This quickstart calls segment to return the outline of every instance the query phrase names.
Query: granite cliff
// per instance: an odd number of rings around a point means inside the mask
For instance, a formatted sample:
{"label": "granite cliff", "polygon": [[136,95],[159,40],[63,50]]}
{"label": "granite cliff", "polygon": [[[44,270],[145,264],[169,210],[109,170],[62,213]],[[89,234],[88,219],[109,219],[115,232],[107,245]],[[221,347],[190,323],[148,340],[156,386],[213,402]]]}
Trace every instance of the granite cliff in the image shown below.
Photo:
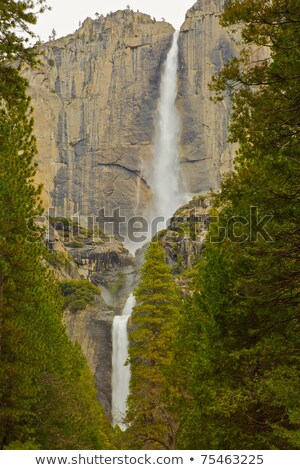
{"label": "granite cliff", "polygon": [[[24,72],[29,80],[33,106],[35,110],[35,130],[38,140],[38,181],[44,184],[44,202],[47,207],[54,207],[58,215],[97,215],[99,209],[104,207],[109,211],[120,206],[128,216],[141,212],[151,202],[151,193],[145,170],[152,160],[154,124],[162,67],[170,46],[174,29],[167,22],[157,22],[147,15],[127,10],[100,17],[95,20],[87,19],[75,33],[64,38],[46,43],[41,48],[41,66],[36,72],[28,69]],[[236,39],[220,26],[218,21],[225,0],[199,0],[187,13],[179,38],[179,55],[178,106],[182,122],[180,153],[182,178],[187,192],[196,194],[218,187],[221,174],[231,168],[234,150],[227,143],[230,101],[216,105],[211,102],[208,87],[211,78],[237,51]]]}
{"label": "granite cliff", "polygon": [[182,122],[182,135],[181,148],[182,174],[190,193],[204,193],[212,188],[217,189],[220,184],[220,178],[223,173],[231,170],[235,151],[235,147],[228,144],[228,127],[230,120],[230,99],[226,98],[223,102],[217,104],[211,101],[212,94],[208,87],[213,75],[220,71],[224,64],[238,54],[237,36],[228,31],[220,26],[219,19],[224,7],[224,0],[198,0],[191,9],[187,12],[185,21],[181,28],[179,57],[180,61],[179,78],[179,94],[178,105],[181,112]]}
{"label": "granite cliff", "polygon": [[35,111],[35,131],[37,136],[39,152],[38,159],[39,167],[38,180],[45,185],[44,200],[46,206],[55,207],[57,214],[70,216],[76,213],[83,215],[95,215],[100,208],[123,207],[131,214],[135,213],[137,188],[140,188],[141,204],[149,199],[149,188],[141,173],[143,162],[151,158],[152,152],[153,116],[158,95],[161,68],[172,40],[173,27],[165,22],[155,22],[150,16],[126,10],[110,14],[105,18],[101,16],[95,20],[87,19],[75,33],[61,39],[44,44],[41,49],[41,67],[36,71],[24,70],[30,82],[29,91]]}

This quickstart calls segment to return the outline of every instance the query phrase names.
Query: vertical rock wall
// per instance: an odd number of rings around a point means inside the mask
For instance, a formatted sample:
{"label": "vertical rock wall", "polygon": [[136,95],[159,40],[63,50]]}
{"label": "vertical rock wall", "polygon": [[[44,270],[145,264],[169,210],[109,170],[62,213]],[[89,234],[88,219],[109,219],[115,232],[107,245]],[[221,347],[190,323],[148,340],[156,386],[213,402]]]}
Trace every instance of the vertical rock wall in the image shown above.
{"label": "vertical rock wall", "polygon": [[73,342],[78,342],[82,349],[87,360],[90,369],[94,375],[96,385],[98,392],[98,399],[102,406],[107,416],[111,419],[111,356],[112,348],[111,333],[113,318],[113,312],[108,309],[99,297],[96,306],[89,306],[84,310],[76,313],[66,312],[64,316],[64,321],[66,325],[67,333]]}
{"label": "vertical rock wall", "polygon": [[182,118],[182,137],[181,148],[182,170],[183,179],[187,182],[187,190],[192,193],[205,192],[211,188],[215,189],[219,187],[221,174],[231,169],[235,151],[234,147],[228,144],[228,127],[230,115],[230,100],[226,99],[221,103],[215,104],[210,99],[212,95],[208,87],[213,75],[217,73],[227,61],[237,55],[238,51],[237,39],[228,31],[220,26],[219,19],[224,7],[224,0],[198,0],[192,8],[187,12],[185,21],[181,28],[180,43],[179,97],[178,102]]}
{"label": "vertical rock wall", "polygon": [[142,164],[152,157],[153,116],[159,91],[159,84],[162,65],[170,46],[174,29],[167,22],[155,22],[150,16],[126,10],[100,17],[96,20],[87,19],[79,30],[67,37],[42,45],[40,69],[33,71],[26,68],[24,72],[30,83],[29,91],[35,111],[35,130],[38,140],[38,181],[44,184],[44,204],[56,208],[57,214],[71,216],[76,213],[83,215],[95,215],[102,206],[108,208],[121,207],[130,215],[135,212],[137,201],[137,188],[140,187],[140,205],[149,200],[150,194],[149,188],[141,172]]}
{"label": "vertical rock wall", "polygon": [[[58,215],[97,215],[100,208],[105,207],[108,211],[120,206],[128,217],[137,213],[151,202],[151,193],[147,180],[147,172],[143,171],[152,159],[154,124],[162,67],[170,46],[174,29],[167,22],[155,22],[150,16],[126,10],[100,17],[96,20],[87,19],[79,30],[64,38],[42,45],[41,66],[37,71],[25,70],[25,74],[29,79],[32,101],[35,111],[35,130],[38,140],[38,181],[44,184],[44,201],[46,206],[55,208]],[[179,93],[178,104],[182,119],[181,160],[181,172],[186,192],[197,193],[218,187],[222,173],[231,169],[235,149],[227,144],[230,107],[230,99],[216,105],[210,101],[211,94],[208,87],[212,77],[231,58],[238,53],[237,38],[220,26],[219,21],[224,5],[224,0],[198,0],[188,12],[180,34],[180,44]]]}

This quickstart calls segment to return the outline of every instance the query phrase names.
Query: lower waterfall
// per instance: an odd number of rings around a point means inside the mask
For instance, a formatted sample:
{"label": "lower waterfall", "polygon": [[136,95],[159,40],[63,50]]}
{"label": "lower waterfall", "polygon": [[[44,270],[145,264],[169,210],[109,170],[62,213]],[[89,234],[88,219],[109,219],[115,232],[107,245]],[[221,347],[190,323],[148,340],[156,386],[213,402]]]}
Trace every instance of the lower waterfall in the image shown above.
{"label": "lower waterfall", "polygon": [[130,369],[129,365],[124,365],[128,357],[128,333],[127,329],[128,323],[132,310],[135,305],[135,297],[131,293],[127,300],[121,315],[114,317],[112,331],[112,411],[113,425],[118,425],[123,431],[126,427],[123,423],[126,413],[126,404],[129,391],[130,373]]}

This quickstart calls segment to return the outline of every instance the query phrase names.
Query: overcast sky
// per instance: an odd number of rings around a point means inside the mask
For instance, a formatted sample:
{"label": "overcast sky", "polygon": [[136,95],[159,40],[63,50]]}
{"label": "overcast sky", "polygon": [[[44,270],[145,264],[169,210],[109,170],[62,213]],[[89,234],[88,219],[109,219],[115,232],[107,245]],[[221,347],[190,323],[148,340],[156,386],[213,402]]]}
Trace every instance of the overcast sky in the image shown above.
{"label": "overcast sky", "polygon": [[104,14],[121,9],[126,9],[126,5],[130,5],[131,9],[141,11],[139,12],[147,13],[159,20],[163,17],[177,29],[179,29],[184,20],[186,12],[197,0],[48,0],[48,5],[52,7],[52,11],[45,13],[39,17],[38,24],[34,29],[36,34],[40,36],[43,41],[47,40],[53,28],[56,30],[58,38],[74,32],[78,27],[79,21],[83,21],[88,17],[95,18],[95,13]]}

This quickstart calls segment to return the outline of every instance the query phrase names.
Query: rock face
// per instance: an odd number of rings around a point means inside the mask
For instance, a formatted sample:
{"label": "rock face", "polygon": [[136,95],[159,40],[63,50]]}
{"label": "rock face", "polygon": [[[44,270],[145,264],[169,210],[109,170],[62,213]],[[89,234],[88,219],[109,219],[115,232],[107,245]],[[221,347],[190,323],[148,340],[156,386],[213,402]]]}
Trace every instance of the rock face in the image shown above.
{"label": "rock face", "polygon": [[[34,71],[25,68],[24,74],[29,80],[33,106],[35,110],[35,130],[38,140],[38,182],[44,183],[44,202],[47,207],[54,207],[57,215],[72,216],[77,213],[83,216],[97,216],[99,209],[105,207],[108,214],[117,206],[129,217],[143,211],[151,201],[151,192],[145,176],[153,154],[154,123],[163,64],[172,41],[173,27],[165,22],[157,22],[147,15],[127,10],[117,12],[95,20],[87,19],[75,33],[61,39],[44,44],[41,49],[41,67]],[[180,35],[179,44],[178,105],[182,122],[181,149],[181,173],[187,193],[204,193],[210,188],[218,187],[221,173],[231,168],[234,150],[227,144],[230,104],[228,100],[216,105],[210,101],[208,86],[212,76],[237,52],[236,39],[219,25],[219,17],[223,8],[224,0],[200,0],[188,11]]]}
{"label": "rock face", "polygon": [[159,233],[159,241],[163,244],[166,254],[168,263],[173,267],[174,274],[179,273],[192,268],[199,258],[204,247],[209,227],[210,219],[210,211],[212,207],[212,199],[208,196],[195,196],[191,201],[178,209],[171,219],[168,227]]}
{"label": "rock face", "polygon": [[149,188],[142,175],[143,163],[152,157],[153,116],[159,91],[159,84],[162,65],[170,46],[174,29],[167,22],[157,22],[147,15],[126,10],[110,14],[105,18],[101,16],[95,20],[87,19],[78,31],[64,38],[43,45],[40,70],[36,71],[24,70],[31,86],[29,90],[35,112],[35,132],[37,136],[39,153],[38,158],[39,167],[38,180],[45,185],[44,200],[46,206],[55,207],[57,215],[72,216],[77,213],[81,215],[96,215],[103,206],[107,209],[121,207],[130,215],[135,213],[137,202],[137,189],[139,189],[141,206],[150,198]]}
{"label": "rock face", "polygon": [[230,112],[230,99],[226,99],[221,103],[215,104],[210,99],[212,95],[208,87],[213,75],[220,71],[224,64],[238,54],[237,38],[219,25],[219,18],[224,8],[224,0],[198,0],[192,8],[187,12],[185,21],[181,28],[180,43],[179,97],[178,102],[182,118],[182,139],[181,143],[182,165],[182,173],[189,192],[193,193],[206,192],[211,188],[215,189],[219,187],[221,174],[231,169],[235,148],[227,143]]}
{"label": "rock face", "polygon": [[64,320],[67,332],[72,341],[79,343],[86,358],[90,369],[94,375],[96,385],[98,392],[98,399],[102,406],[107,416],[111,419],[111,373],[112,369],[111,362],[112,345],[111,338],[111,332],[114,312],[106,306],[101,297],[97,297],[95,306],[89,306],[85,309],[76,313],[66,312],[64,316]]}

